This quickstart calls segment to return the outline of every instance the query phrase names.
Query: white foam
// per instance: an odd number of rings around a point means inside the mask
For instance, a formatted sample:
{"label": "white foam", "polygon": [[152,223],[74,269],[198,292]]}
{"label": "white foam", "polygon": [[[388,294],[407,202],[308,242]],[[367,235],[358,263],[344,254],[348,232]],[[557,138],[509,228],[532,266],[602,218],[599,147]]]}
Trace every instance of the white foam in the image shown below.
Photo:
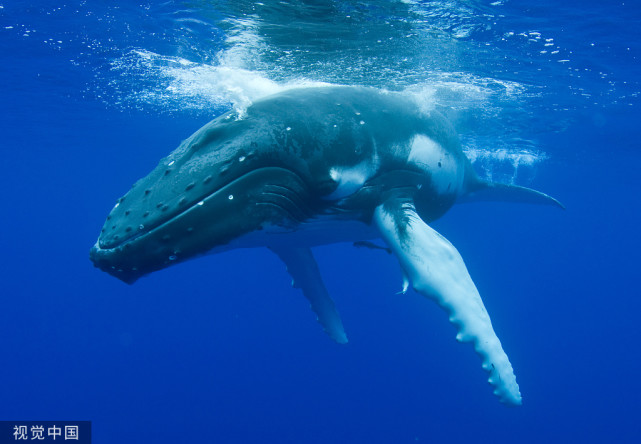
{"label": "white foam", "polygon": [[534,91],[519,82],[476,76],[469,73],[454,73],[440,73],[422,83],[410,86],[403,91],[418,104],[422,111],[428,114],[436,107],[444,107],[454,111],[461,112],[477,109],[483,109],[486,115],[496,114],[501,111],[500,104],[519,102],[522,98],[536,96],[539,91]]}
{"label": "white foam", "polygon": [[476,169],[484,172],[486,179],[502,182],[515,183],[518,175],[525,169],[531,171],[540,163],[548,159],[548,157],[545,153],[532,149],[503,147],[494,149],[480,148],[474,146],[463,149],[469,160],[477,167]]}
{"label": "white foam", "polygon": [[[266,74],[231,65],[211,65],[192,62],[183,58],[166,56],[145,50],[136,49],[112,64],[114,70],[121,71],[125,77],[143,77],[149,85],[146,89],[136,90],[119,99],[124,102],[149,104],[171,109],[175,106],[183,110],[207,110],[225,107],[232,107],[242,115],[246,108],[259,99],[289,89],[311,86],[328,86],[328,83],[310,81],[303,79],[282,83],[271,80]],[[232,57],[220,57],[229,62],[241,57],[237,54]]]}
{"label": "white foam", "polygon": [[542,161],[547,159],[547,157],[544,153],[532,152],[525,150],[509,150],[504,148],[495,150],[473,148],[471,149],[466,149],[465,153],[472,163],[480,161],[499,162],[507,162],[516,168],[521,165],[528,166],[533,166]]}

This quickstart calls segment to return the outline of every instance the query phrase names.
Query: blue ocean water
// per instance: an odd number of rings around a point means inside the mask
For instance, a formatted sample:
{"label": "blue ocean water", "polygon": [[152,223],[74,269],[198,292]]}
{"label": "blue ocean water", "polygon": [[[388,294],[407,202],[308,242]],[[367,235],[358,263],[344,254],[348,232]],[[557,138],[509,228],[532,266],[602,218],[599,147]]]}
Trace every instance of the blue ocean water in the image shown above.
{"label": "blue ocean water", "polygon": [[[640,442],[641,372],[638,281],[640,161],[641,6],[637,2],[465,1],[299,1],[29,2],[0,0],[0,60],[2,159],[0,346],[0,420],[91,420],[95,443],[410,443]],[[467,153],[483,177],[533,187],[559,198],[568,210],[506,203],[477,203],[456,206],[434,225],[462,254],[515,369],[524,399],[522,408],[508,408],[496,402],[471,346],[458,344],[445,312],[412,292],[400,296],[401,275],[392,256],[343,244],[318,248],[315,252],[328,288],[340,309],[350,342],[342,347],[327,338],[276,257],[266,250],[240,250],[196,260],[152,274],[129,287],[94,268],[87,256],[114,201],[203,123],[231,108],[243,109],[258,98],[288,88],[320,83],[363,85],[408,92],[444,111],[457,127]]]}

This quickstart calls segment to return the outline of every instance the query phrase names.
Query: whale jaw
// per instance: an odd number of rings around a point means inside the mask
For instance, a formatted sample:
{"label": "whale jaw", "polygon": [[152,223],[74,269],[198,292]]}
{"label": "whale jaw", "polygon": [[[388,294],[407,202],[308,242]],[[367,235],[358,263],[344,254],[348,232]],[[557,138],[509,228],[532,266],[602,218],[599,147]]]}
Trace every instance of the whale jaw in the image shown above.
{"label": "whale jaw", "polygon": [[[288,169],[271,167],[257,169],[245,174],[155,227],[146,230],[142,225],[138,233],[117,243],[112,241],[105,243],[101,236],[90,251],[90,258],[95,266],[129,284],[147,274],[229,245],[245,237],[272,227],[279,227],[284,230],[291,229],[309,217],[312,212],[308,205],[307,187],[300,177]],[[117,218],[111,217],[110,223],[123,223]]]}

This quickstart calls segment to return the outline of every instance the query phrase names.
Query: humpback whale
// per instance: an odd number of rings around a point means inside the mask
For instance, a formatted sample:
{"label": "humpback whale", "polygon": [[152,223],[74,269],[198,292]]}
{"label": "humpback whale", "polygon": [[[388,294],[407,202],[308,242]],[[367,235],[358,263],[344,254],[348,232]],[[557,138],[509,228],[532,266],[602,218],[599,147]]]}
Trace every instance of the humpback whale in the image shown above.
{"label": "humpback whale", "polygon": [[437,111],[429,110],[402,94],[363,87],[326,87],[291,89],[256,101],[243,112],[233,111],[221,115],[194,133],[117,201],[89,255],[95,266],[129,284],[145,275],[198,256],[236,248],[267,247],[281,258],[293,278],[294,286],[301,289],[327,334],[338,343],[348,342],[341,318],[325,287],[311,250],[313,246],[348,241],[360,246],[374,246],[371,240],[382,239],[401,264],[405,292],[409,286],[442,307],[457,330],[456,340],[471,343],[480,357],[496,396],[507,405],[521,405],[522,399],[513,369],[492,326],[489,315],[457,249],[429,224],[443,215],[456,202],[475,200],[506,200],[562,206],[555,198],[524,187],[487,182],[478,177],[464,154],[452,125]]}

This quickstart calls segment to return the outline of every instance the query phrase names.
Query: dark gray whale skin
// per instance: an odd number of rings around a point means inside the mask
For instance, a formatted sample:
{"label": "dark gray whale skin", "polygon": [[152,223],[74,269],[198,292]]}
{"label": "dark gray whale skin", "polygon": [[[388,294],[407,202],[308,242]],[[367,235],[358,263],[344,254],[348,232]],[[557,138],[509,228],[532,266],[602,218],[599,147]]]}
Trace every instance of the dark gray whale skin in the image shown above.
{"label": "dark gray whale skin", "polygon": [[[424,218],[431,221],[445,212],[456,200],[456,190],[438,195],[430,186],[430,176],[408,161],[411,138],[418,133],[425,134],[439,141],[468,172],[469,164],[450,125],[434,111],[427,119],[415,103],[400,95],[367,88],[322,87],[290,90],[257,102],[250,107],[242,118],[232,111],[217,118],[196,132],[158,165],[148,176],[138,181],[109,214],[91,256],[96,266],[126,282],[132,282],[143,275],[227,244],[243,235],[272,225],[295,231],[296,225],[323,215],[338,219],[349,219],[369,223],[373,210],[382,200],[381,195],[398,187],[407,187],[423,204],[419,210]],[[330,175],[331,168],[353,166],[376,161],[379,169],[360,189],[343,199],[330,199],[339,185]]]}
{"label": "dark gray whale skin", "polygon": [[415,291],[435,301],[448,312],[450,321],[458,328],[458,340],[473,343],[498,397],[507,404],[520,405],[521,397],[513,370],[496,334],[479,294],[456,248],[428,225],[445,213],[454,203],[470,200],[500,200],[547,204],[563,207],[558,201],[542,193],[522,187],[491,183],[479,179],[462,151],[453,127],[439,113],[400,94],[361,87],[320,87],[288,90],[255,102],[242,116],[233,111],[214,119],[191,136],[117,201],[89,255],[95,266],[129,284],[145,275],[203,254],[218,253],[232,248],[269,247],[282,259],[328,335],[341,344],[347,342],[343,324],[324,285],[310,246],[345,241],[366,245],[368,240],[381,237],[398,259],[404,274],[404,292],[410,283]]}
{"label": "dark gray whale skin", "polygon": [[[525,200],[542,203],[559,203],[541,193],[519,187],[490,184],[478,180],[462,150],[452,126],[436,111],[423,112],[416,103],[402,95],[361,87],[320,87],[289,90],[253,103],[243,117],[232,111],[213,120],[186,140],[147,176],[137,182],[118,202],[107,218],[90,256],[96,266],[125,282],[132,283],[141,276],[212,250],[221,251],[231,242],[255,231],[277,231],[274,242],[281,242],[281,232],[296,231],[298,225],[310,224],[317,220],[351,220],[369,224],[375,207],[385,201],[387,195],[402,189],[415,201],[419,216],[428,223],[444,214],[460,196],[468,198],[491,188],[504,187],[502,200]],[[439,155],[452,159],[457,171],[443,191],[433,185],[433,172],[409,160],[413,137],[423,135],[436,141],[444,151]],[[367,171],[366,181],[347,196],[333,195],[340,185],[332,176],[332,169],[360,166]],[[319,241],[309,240],[307,244],[332,243],[333,239],[322,236]],[[240,246],[270,246],[267,236],[255,245],[250,244]],[[500,190],[494,189],[491,198],[496,198]],[[338,235],[335,241],[360,239],[343,239]],[[367,232],[362,239],[372,237]]]}
{"label": "dark gray whale skin", "polygon": [[[369,224],[375,207],[385,201],[387,195],[402,189],[415,201],[418,213],[428,223],[444,214],[459,197],[473,195],[493,187],[504,187],[502,199],[528,200],[541,203],[558,203],[547,196],[525,188],[490,184],[479,180],[464,155],[452,126],[436,111],[422,112],[417,104],[403,95],[361,87],[320,87],[294,89],[257,101],[241,116],[232,110],[207,124],[186,140],[148,175],[140,180],[121,198],[108,216],[90,256],[96,266],[129,284],[144,275],[217,248],[221,251],[234,240],[256,231],[296,231],[298,225],[310,224],[317,220],[351,220]],[[451,183],[441,192],[433,185],[433,174],[422,165],[409,161],[412,139],[419,134],[434,140],[444,149],[442,155],[454,161],[461,183]],[[347,196],[332,196],[340,185],[332,176],[332,169],[360,166],[369,172],[364,183]],[[333,239],[322,236],[320,241],[309,240],[307,244],[330,243]],[[264,242],[240,246],[269,246],[269,238],[265,237]],[[275,235],[274,242],[281,242],[282,235]],[[335,241],[363,239],[342,239],[339,234]]]}

